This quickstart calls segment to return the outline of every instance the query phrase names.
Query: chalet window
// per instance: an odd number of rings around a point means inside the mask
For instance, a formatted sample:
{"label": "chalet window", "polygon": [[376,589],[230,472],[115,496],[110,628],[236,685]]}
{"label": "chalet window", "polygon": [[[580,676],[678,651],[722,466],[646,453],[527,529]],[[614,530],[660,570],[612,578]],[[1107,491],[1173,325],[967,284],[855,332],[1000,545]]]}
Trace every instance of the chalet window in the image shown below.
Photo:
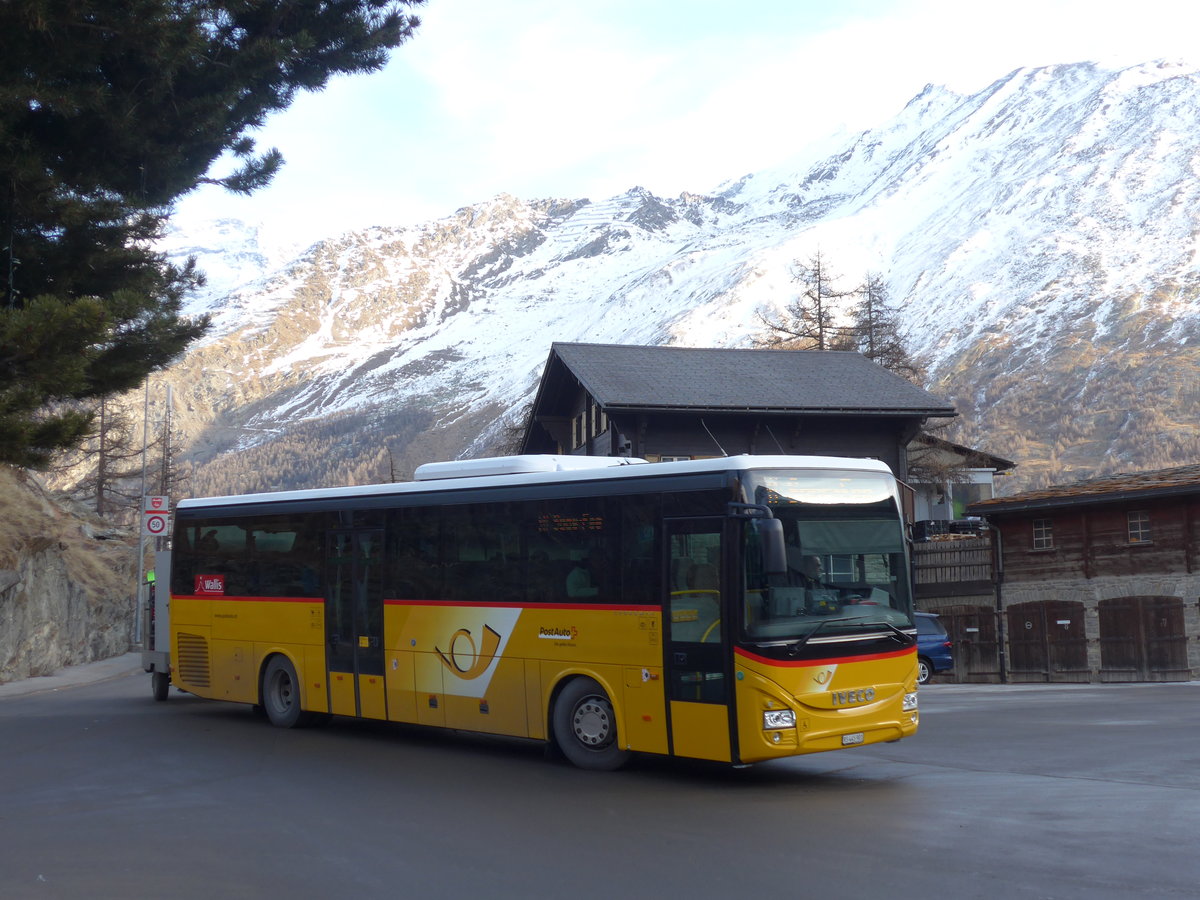
{"label": "chalet window", "polygon": [[1127,514],[1128,525],[1128,543],[1147,543],[1151,542],[1150,520],[1149,513],[1145,511],[1134,511]]}
{"label": "chalet window", "polygon": [[1053,524],[1051,519],[1035,519],[1033,522],[1033,550],[1047,550],[1053,548]]}
{"label": "chalet window", "polygon": [[658,460],[666,462],[673,461],[687,461],[693,458],[689,456],[669,455],[661,455]]}
{"label": "chalet window", "polygon": [[607,418],[600,406],[593,401],[589,401],[588,412],[589,410],[589,437],[596,437],[603,433],[607,428]]}
{"label": "chalet window", "polygon": [[607,416],[596,402],[590,397],[585,397],[583,410],[573,419],[573,447],[578,448],[584,445],[587,440],[594,438],[605,432],[608,427]]}

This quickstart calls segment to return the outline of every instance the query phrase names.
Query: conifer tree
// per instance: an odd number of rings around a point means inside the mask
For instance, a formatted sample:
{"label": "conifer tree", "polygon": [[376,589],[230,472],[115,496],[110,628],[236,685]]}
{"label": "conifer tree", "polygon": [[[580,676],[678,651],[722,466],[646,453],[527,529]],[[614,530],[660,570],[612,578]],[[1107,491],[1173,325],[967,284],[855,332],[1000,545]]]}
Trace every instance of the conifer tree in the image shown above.
{"label": "conifer tree", "polygon": [[794,263],[792,271],[792,280],[801,285],[800,296],[786,306],[782,317],[774,318],[760,314],[760,319],[769,331],[767,337],[759,342],[760,346],[784,349],[815,350],[838,350],[851,349],[852,332],[850,328],[839,324],[840,302],[854,292],[835,288],[838,276],[832,273],[822,253],[818,250],[808,263]]}
{"label": "conifer tree", "polygon": [[[283,161],[277,149],[259,152],[249,132],[289,105],[299,90],[320,90],[332,75],[376,71],[420,23],[405,11],[423,0],[6,0],[0,4],[0,463],[42,467],[59,450],[77,445],[92,427],[91,402],[137,386],[149,372],[163,368],[205,330],[208,321],[181,316],[183,298],[203,280],[193,263],[174,267],[152,247],[177,199],[205,182],[248,194],[268,183]],[[209,178],[210,168],[226,153],[240,163],[227,177]]]}
{"label": "conifer tree", "polygon": [[863,283],[858,289],[859,301],[850,313],[852,324],[850,333],[852,348],[892,372],[920,385],[923,381],[924,373],[909,353],[904,343],[894,307],[890,305],[886,285],[881,275],[877,273],[868,273]]}

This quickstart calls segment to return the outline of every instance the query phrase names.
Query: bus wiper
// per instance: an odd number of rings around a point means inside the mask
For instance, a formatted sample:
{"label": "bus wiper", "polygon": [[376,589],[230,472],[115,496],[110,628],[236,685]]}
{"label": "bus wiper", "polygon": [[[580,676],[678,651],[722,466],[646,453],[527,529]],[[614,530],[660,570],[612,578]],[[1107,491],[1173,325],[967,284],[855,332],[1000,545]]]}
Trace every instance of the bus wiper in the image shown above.
{"label": "bus wiper", "polygon": [[892,632],[889,637],[903,644],[908,645],[910,641],[915,643],[915,637],[911,637],[891,623],[885,622],[881,623]]}
{"label": "bus wiper", "polygon": [[788,649],[789,655],[795,656],[806,643],[827,625],[831,623],[843,623],[857,621],[868,617],[866,616],[845,616],[822,619],[810,632],[789,645]]}

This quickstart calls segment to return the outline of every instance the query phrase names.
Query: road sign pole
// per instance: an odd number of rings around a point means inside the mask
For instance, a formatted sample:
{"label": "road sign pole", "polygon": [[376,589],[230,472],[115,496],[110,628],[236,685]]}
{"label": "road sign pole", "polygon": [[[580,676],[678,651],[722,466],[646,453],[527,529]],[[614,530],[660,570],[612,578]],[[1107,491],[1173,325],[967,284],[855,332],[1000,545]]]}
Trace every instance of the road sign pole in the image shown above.
{"label": "road sign pole", "polygon": [[152,496],[143,496],[139,548],[139,581],[137,593],[139,600],[136,621],[137,634],[135,640],[140,643],[146,639],[143,630],[143,609],[149,606],[150,596],[147,586],[146,570],[144,565],[146,536],[157,538],[165,537],[168,531],[169,515],[169,497],[160,495]]}

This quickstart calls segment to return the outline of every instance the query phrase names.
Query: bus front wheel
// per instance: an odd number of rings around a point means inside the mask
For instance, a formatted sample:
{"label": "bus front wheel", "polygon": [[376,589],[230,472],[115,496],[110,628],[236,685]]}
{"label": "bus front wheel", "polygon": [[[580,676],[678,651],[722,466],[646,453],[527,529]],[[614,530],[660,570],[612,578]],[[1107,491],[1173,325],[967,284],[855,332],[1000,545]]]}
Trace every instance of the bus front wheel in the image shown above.
{"label": "bus front wheel", "polygon": [[628,761],[630,752],[620,749],[613,707],[603,688],[592,679],[581,677],[570,681],[559,694],[553,709],[553,732],[558,746],[570,762],[583,769],[610,771],[618,768]]}
{"label": "bus front wheel", "polygon": [[265,670],[262,683],[262,706],[271,724],[279,727],[290,728],[295,727],[301,720],[301,710],[299,685],[294,668],[286,657],[278,655],[272,657]]}

